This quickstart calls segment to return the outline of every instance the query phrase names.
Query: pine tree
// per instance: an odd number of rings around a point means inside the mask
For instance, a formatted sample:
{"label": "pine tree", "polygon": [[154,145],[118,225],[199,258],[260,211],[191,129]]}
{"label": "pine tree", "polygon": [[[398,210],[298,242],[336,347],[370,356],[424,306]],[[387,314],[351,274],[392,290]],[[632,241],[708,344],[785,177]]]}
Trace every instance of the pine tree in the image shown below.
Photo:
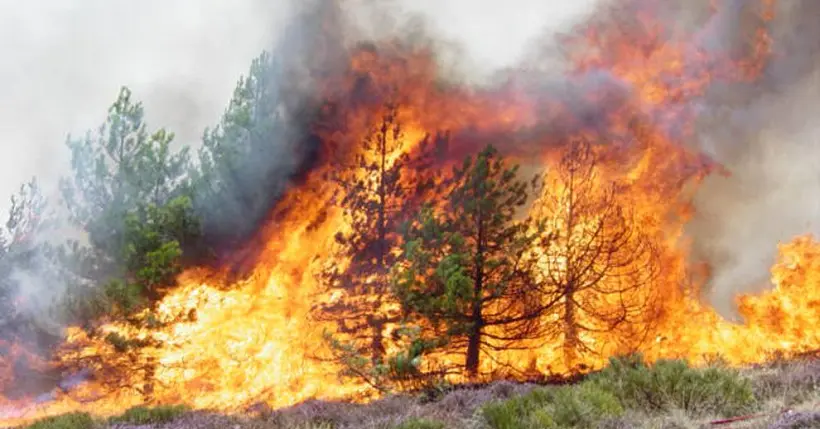
{"label": "pine tree", "polygon": [[[357,353],[369,355],[372,365],[382,364],[385,353],[385,328],[388,323],[398,321],[398,315],[387,307],[391,300],[389,270],[394,263],[398,237],[396,231],[402,219],[402,206],[407,189],[401,181],[408,162],[407,145],[398,120],[396,107],[388,105],[380,123],[362,142],[358,153],[336,165],[328,177],[339,189],[333,200],[341,210],[349,230],[337,232],[335,237],[336,249],[328,267],[322,270],[319,280],[327,290],[339,292],[339,298],[317,307],[319,319],[336,322],[339,332]],[[350,261],[346,266],[336,266],[337,261]]]}
{"label": "pine tree", "polygon": [[190,168],[188,148],[172,151],[173,134],[161,129],[153,133],[147,131],[142,103],[132,102],[131,93],[127,88],[122,88],[117,99],[110,108],[107,119],[97,132],[78,140],[69,139],[67,143],[71,151],[72,175],[62,181],[63,198],[74,224],[87,233],[89,248],[84,248],[75,243],[71,246],[82,267],[81,274],[92,282],[105,285],[107,296],[127,313],[145,297],[155,301],[160,295],[158,287],[170,285],[179,271],[183,244],[194,240],[199,230],[198,223],[191,213],[188,180]]}
{"label": "pine tree", "polygon": [[454,169],[452,178],[444,183],[442,204],[426,206],[417,217],[404,228],[404,247],[395,270],[394,290],[406,311],[421,324],[430,327],[434,337],[447,338],[449,348],[464,350],[464,368],[471,376],[478,373],[482,349],[507,346],[538,335],[539,316],[550,305],[541,300],[536,290],[529,288],[525,253],[533,236],[527,220],[517,220],[516,216],[524,207],[528,197],[528,183],[518,180],[518,166],[509,167],[495,149],[489,145],[475,159],[468,157],[460,167]]}
{"label": "pine tree", "polygon": [[204,132],[202,146],[198,153],[199,169],[195,173],[195,209],[208,233],[205,239],[209,245],[216,247],[230,247],[241,242],[257,229],[260,221],[266,217],[287,184],[293,169],[290,162],[298,157],[282,117],[282,99],[278,87],[283,67],[276,57],[264,52],[253,61],[247,75],[240,78],[229,104],[217,126]]}

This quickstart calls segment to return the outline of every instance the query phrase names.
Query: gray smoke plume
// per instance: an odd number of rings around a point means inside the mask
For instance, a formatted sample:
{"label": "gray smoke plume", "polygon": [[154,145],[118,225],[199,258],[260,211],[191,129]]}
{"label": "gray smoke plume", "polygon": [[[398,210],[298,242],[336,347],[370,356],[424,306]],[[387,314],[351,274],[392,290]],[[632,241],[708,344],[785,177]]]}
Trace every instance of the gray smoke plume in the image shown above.
{"label": "gray smoke plume", "polygon": [[696,216],[686,229],[694,244],[694,257],[711,265],[711,277],[707,285],[707,298],[726,317],[737,318],[734,299],[737,294],[758,291],[771,287],[769,269],[775,261],[778,243],[784,243],[801,234],[820,234],[820,173],[816,161],[820,156],[820,128],[813,113],[820,105],[820,33],[814,21],[820,14],[820,3],[800,0],[781,2],[771,26],[774,56],[762,79],[753,86],[739,93],[717,95],[703,122],[702,148],[727,168],[730,176],[709,176],[695,197]]}

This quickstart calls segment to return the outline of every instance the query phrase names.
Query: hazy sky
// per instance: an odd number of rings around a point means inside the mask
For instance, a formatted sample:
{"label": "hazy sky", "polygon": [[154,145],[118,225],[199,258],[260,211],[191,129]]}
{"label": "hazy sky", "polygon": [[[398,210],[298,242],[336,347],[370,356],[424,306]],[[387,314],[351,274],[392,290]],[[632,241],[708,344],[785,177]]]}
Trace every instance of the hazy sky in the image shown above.
{"label": "hazy sky", "polygon": [[[216,122],[231,94],[238,76],[246,71],[251,59],[271,44],[285,14],[287,0],[42,0],[32,1],[0,0],[0,210],[5,211],[7,196],[33,174],[49,183],[65,171],[68,155],[64,144],[67,133],[78,134],[99,125],[122,84],[131,87],[136,98],[144,102],[151,127],[166,126],[187,142],[197,140],[203,128]],[[520,54],[525,42],[547,27],[559,27],[578,12],[586,11],[593,0],[548,3],[540,0],[399,0],[410,9],[425,12],[434,18],[434,26],[451,38],[464,43],[476,62],[499,65],[509,64]]]}

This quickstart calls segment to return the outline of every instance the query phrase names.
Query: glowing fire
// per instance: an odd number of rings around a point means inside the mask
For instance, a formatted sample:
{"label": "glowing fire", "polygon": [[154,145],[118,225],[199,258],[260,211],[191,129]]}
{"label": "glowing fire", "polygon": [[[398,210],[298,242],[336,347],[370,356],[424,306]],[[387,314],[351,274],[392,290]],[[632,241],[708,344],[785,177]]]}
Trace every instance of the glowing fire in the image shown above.
{"label": "glowing fire", "polygon": [[[775,353],[791,354],[820,349],[820,243],[807,236],[780,245],[780,258],[772,270],[773,289],[760,295],[737,297],[744,324],[730,324],[697,299],[697,284],[691,285],[682,230],[689,214],[688,199],[698,181],[715,167],[683,143],[693,134],[697,100],[715,79],[752,80],[763,69],[771,46],[764,25],[754,33],[752,47],[743,58],[705,51],[697,44],[703,34],[668,35],[647,1],[624,1],[635,9],[639,27],[627,32],[610,22],[594,23],[577,38],[565,41],[572,66],[567,78],[568,86],[581,81],[585,74],[604,72],[630,87],[628,99],[609,105],[605,94],[592,91],[578,101],[605,106],[606,116],[590,128],[557,98],[531,96],[517,84],[484,93],[440,84],[435,59],[429,51],[405,49],[389,43],[353,51],[348,69],[327,81],[326,96],[342,114],[346,128],[323,132],[323,139],[334,142],[337,152],[354,154],[360,141],[379,120],[381,106],[353,100],[359,80],[366,76],[371,87],[385,91],[397,105],[409,151],[428,133],[451,131],[453,153],[442,165],[491,140],[512,157],[531,162],[534,151],[549,165],[561,152],[560,140],[581,136],[612,143],[603,147],[602,179],[618,178],[626,184],[621,198],[632,206],[644,233],[659,242],[660,276],[645,293],[663,295],[662,307],[649,340],[639,346],[648,358],[685,357],[696,362],[717,354],[733,364],[758,362]],[[75,388],[53,392],[53,401],[0,399],[0,424],[10,424],[44,415],[81,410],[110,415],[149,399],[155,403],[185,403],[197,408],[236,412],[260,400],[278,408],[312,398],[365,398],[366,386],[338,381],[334,365],[313,359],[323,353],[322,332],[334,326],[316,323],[311,316],[313,304],[323,298],[313,271],[329,256],[335,232],[347,227],[341,214],[326,204],[333,187],[322,179],[329,164],[313,170],[303,184],[291,188],[262,234],[265,244],[249,277],[229,285],[227,273],[195,268],[181,275],[179,287],[160,302],[154,316],[140,329],[117,323],[106,324],[101,330],[120,338],[147,342],[137,354],[121,354],[111,342],[100,341],[73,327],[56,357],[57,365],[91,368],[93,376]],[[526,351],[498,352],[497,361],[507,362],[521,370],[567,371],[558,361],[560,344],[548,344]],[[605,353],[584,362],[588,367],[601,367],[609,353],[620,352],[616,339],[603,334],[594,340]],[[773,18],[774,0],[760,0],[758,13],[762,23]],[[523,132],[553,123],[562,123],[561,132]],[[6,368],[0,366],[0,385],[12,382]],[[483,360],[484,372],[492,371],[495,360]],[[504,144],[497,136],[507,136],[516,144]],[[534,76],[516,76],[525,82]]]}

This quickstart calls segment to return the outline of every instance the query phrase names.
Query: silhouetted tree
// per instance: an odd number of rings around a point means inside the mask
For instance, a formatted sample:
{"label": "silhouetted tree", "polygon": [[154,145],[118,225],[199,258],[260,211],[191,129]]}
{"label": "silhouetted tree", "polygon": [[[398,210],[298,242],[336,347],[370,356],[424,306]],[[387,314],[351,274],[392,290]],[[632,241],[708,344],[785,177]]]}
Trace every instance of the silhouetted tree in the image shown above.
{"label": "silhouetted tree", "polygon": [[621,331],[621,338],[638,339],[651,320],[654,292],[652,286],[660,270],[658,255],[652,239],[642,232],[633,211],[625,205],[621,195],[625,187],[607,179],[602,172],[598,156],[589,142],[580,140],[572,143],[558,165],[545,175],[545,191],[534,207],[534,212],[544,226],[544,232],[536,243],[535,257],[540,268],[535,277],[535,285],[551,300],[560,300],[555,307],[555,321],[548,324],[549,336],[562,339],[565,363],[569,368],[577,363],[579,354],[600,352],[592,344],[599,335]]}
{"label": "silhouetted tree", "polygon": [[455,168],[451,179],[443,183],[443,203],[427,206],[404,230],[404,247],[395,270],[395,292],[407,313],[429,329],[428,336],[446,339],[446,348],[462,349],[465,357],[463,369],[474,376],[479,370],[481,349],[505,347],[538,336],[540,315],[551,305],[538,296],[538,290],[529,287],[525,254],[533,237],[529,222],[515,219],[528,199],[528,183],[518,180],[518,166],[508,166],[494,148],[489,146],[474,157],[468,157],[461,166]]}
{"label": "silhouetted tree", "polygon": [[337,232],[335,236],[336,250],[327,267],[321,272],[320,279],[325,288],[338,294],[337,298],[320,306],[317,313],[322,320],[331,320],[337,323],[338,331],[358,353],[370,355],[373,365],[382,363],[385,353],[385,325],[399,320],[398,313],[387,304],[391,303],[389,269],[395,262],[395,250],[398,242],[397,229],[402,217],[402,206],[406,189],[402,182],[402,174],[408,161],[407,146],[394,106],[386,106],[384,115],[378,126],[361,142],[360,151],[339,163],[329,174],[329,179],[338,185],[338,192],[332,201],[341,209],[348,229]]}

